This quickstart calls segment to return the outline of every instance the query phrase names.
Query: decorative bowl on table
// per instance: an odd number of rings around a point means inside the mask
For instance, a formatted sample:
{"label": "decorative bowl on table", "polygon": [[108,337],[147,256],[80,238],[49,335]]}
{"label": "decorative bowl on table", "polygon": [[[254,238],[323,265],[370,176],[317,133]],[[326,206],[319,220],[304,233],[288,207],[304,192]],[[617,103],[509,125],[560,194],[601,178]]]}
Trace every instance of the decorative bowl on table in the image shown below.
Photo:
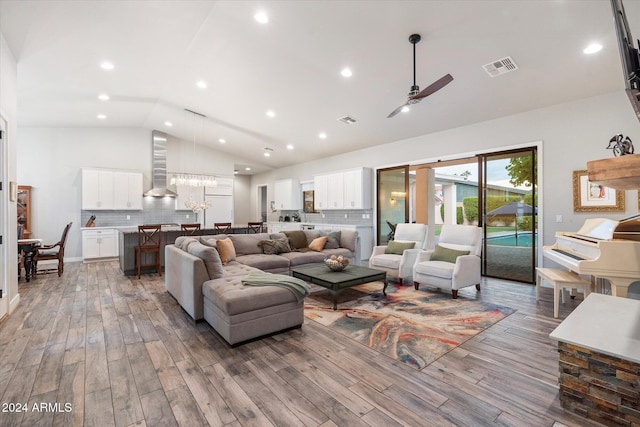
{"label": "decorative bowl on table", "polygon": [[345,257],[332,255],[330,258],[325,259],[325,264],[333,271],[341,271],[345,268],[346,268],[349,263],[349,259]]}

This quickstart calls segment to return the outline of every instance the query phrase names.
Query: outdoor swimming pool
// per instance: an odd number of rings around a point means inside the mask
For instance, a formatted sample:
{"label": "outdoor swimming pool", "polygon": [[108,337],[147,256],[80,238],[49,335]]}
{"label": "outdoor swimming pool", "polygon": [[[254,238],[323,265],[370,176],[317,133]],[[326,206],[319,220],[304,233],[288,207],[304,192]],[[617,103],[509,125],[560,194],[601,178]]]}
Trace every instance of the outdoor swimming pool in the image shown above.
{"label": "outdoor swimming pool", "polygon": [[[515,234],[503,235],[502,236],[490,237],[486,240],[488,245],[505,246],[532,247],[532,236],[530,232],[517,233],[517,240]],[[536,247],[537,245],[537,235],[536,237]]]}

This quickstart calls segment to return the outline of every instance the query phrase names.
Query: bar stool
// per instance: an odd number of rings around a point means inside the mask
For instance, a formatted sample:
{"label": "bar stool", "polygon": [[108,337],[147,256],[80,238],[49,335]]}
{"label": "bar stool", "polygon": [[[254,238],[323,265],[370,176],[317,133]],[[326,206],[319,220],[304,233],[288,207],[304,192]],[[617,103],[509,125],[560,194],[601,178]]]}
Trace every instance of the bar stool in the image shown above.
{"label": "bar stool", "polygon": [[231,231],[231,225],[230,221],[225,223],[214,223],[214,234],[229,234]]}
{"label": "bar stool", "polygon": [[[138,244],[135,248],[135,266],[137,273],[137,278],[140,279],[142,268],[151,267],[155,267],[157,273],[162,277],[161,264],[161,258],[160,254],[162,238],[161,225],[157,224],[158,225],[144,225],[138,226]],[[142,261],[143,254],[153,254],[155,262],[151,263],[143,264]]]}
{"label": "bar stool", "polygon": [[262,233],[263,231],[263,223],[262,221],[260,222],[248,222],[248,230],[247,228],[248,233]]}
{"label": "bar stool", "polygon": [[199,223],[193,223],[189,224],[181,224],[181,231],[183,236],[186,236],[201,235],[201,224]]}

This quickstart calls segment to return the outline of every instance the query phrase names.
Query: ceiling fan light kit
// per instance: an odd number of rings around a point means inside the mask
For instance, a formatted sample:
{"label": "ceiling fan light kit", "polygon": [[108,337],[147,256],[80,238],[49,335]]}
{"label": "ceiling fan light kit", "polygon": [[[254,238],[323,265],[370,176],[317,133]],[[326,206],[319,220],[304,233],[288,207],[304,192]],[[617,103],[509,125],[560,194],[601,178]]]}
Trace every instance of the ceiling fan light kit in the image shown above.
{"label": "ceiling fan light kit", "polygon": [[453,77],[449,74],[447,74],[421,91],[419,87],[416,83],[416,53],[415,48],[417,43],[421,41],[421,36],[418,34],[411,34],[408,41],[413,45],[413,84],[408,94],[408,98],[406,102],[397,108],[388,115],[387,118],[391,118],[399,113],[408,111],[408,106],[411,105],[420,103],[424,98],[436,92],[441,89],[452,81],[453,81]]}

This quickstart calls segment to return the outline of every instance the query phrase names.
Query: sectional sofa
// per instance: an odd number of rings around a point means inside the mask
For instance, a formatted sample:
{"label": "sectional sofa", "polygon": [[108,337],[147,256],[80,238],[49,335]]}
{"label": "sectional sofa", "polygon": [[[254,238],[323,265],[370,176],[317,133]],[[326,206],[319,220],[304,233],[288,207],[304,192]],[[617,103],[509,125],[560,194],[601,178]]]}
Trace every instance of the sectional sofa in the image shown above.
{"label": "sectional sofa", "polygon": [[[303,322],[303,302],[290,290],[276,286],[244,286],[241,281],[248,275],[263,272],[290,275],[291,268],[320,263],[331,255],[347,256],[351,263],[360,258],[358,252],[359,244],[357,232],[348,230],[335,231],[327,230],[305,230],[294,234],[300,244],[303,235],[307,245],[322,237],[331,237],[331,244],[319,251],[306,248],[293,248],[288,252],[271,253],[271,243],[281,241],[293,242],[293,237],[282,233],[268,233],[190,237],[178,237],[174,244],[165,246],[165,288],[195,321],[204,319],[231,345],[285,329],[300,326]],[[235,254],[230,258],[225,253],[221,259],[218,245],[221,240],[227,245],[231,240]]]}

